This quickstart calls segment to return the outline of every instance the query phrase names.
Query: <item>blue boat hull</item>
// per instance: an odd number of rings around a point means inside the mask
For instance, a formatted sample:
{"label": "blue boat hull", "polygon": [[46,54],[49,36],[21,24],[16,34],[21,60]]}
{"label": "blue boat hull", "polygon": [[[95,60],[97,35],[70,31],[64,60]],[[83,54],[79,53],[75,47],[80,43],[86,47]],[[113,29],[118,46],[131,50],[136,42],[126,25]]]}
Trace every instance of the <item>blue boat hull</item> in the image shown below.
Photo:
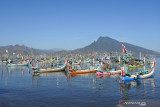
{"label": "blue boat hull", "polygon": [[133,78],[127,76],[123,76],[123,79],[121,80],[126,81],[130,81],[143,79],[150,78],[151,78],[155,75],[151,75],[151,76],[145,78],[141,78],[141,76],[140,76]]}
{"label": "blue boat hull", "polygon": [[136,79],[134,78],[132,78],[127,76],[123,76],[123,79],[121,80],[126,81],[132,81]]}

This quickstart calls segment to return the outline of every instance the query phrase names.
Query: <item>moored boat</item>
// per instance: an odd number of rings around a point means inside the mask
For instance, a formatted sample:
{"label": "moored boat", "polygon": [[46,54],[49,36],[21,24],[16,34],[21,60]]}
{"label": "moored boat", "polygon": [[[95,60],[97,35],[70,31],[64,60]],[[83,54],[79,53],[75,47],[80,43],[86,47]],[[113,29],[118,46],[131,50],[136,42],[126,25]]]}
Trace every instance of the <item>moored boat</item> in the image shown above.
{"label": "moored boat", "polygon": [[121,73],[121,69],[120,65],[116,64],[112,64],[110,60],[108,64],[107,62],[106,65],[108,66],[104,67],[105,66],[103,62],[100,63],[102,64],[98,66],[96,70],[97,71],[96,74],[99,75],[107,75],[120,74]]}
{"label": "moored boat", "polygon": [[105,71],[104,72],[98,71],[95,73],[98,75],[107,75],[120,74],[121,72],[121,70],[116,70],[118,71],[107,71],[109,72]]}
{"label": "moored boat", "polygon": [[125,81],[131,81],[135,80],[148,78],[153,76],[155,68],[155,58],[154,61],[151,67],[152,68],[149,68],[146,70],[141,71],[133,75],[131,74],[127,74],[123,75],[122,73],[122,80]]}
{"label": "moored boat", "polygon": [[53,72],[66,70],[64,69],[67,67],[67,63],[64,63],[64,64],[58,67],[52,68],[44,68],[46,69],[42,68],[35,68],[37,69],[33,72],[43,73],[44,72]]}
{"label": "moored boat", "polygon": [[8,63],[8,67],[17,66],[29,66],[30,64],[29,60],[28,62],[16,63]]}
{"label": "moored boat", "polygon": [[96,73],[96,70],[82,70],[74,71],[76,70],[72,70],[71,69],[70,74],[81,74],[92,73]]}

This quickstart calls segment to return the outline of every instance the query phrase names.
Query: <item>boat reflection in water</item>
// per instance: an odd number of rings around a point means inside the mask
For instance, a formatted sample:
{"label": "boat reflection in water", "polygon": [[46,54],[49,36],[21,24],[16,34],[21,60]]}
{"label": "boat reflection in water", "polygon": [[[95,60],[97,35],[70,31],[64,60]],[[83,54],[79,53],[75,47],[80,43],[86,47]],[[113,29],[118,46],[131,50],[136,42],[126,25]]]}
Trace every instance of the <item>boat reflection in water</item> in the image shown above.
{"label": "boat reflection in water", "polygon": [[[57,83],[55,84],[58,89],[60,85],[59,86],[60,82],[64,83],[62,82],[66,81],[66,77],[67,77],[65,73],[62,71],[59,72],[53,72],[39,73],[34,73],[33,71],[32,78],[32,86],[36,86],[38,89],[39,84],[42,85],[48,83],[52,83],[50,81],[54,80],[54,83]],[[47,76],[47,80],[46,78]]]}
{"label": "boat reflection in water", "polygon": [[[61,71],[57,72],[53,72],[39,73],[33,73],[32,80],[33,85],[38,84],[36,85],[38,88],[39,80],[44,78],[47,77],[47,79],[54,79],[57,84],[57,88],[59,88],[59,85],[60,83],[64,85],[63,86],[67,84],[67,87],[77,87],[86,88],[84,87],[89,88],[87,87],[91,88],[95,88],[96,75],[95,73],[83,74],[71,74],[66,71]],[[50,82],[45,81],[48,83]],[[37,82],[34,82],[35,81]]]}
{"label": "boat reflection in water", "polygon": [[[23,74],[27,73],[31,74],[32,72],[30,68],[24,66],[22,67],[9,67],[8,69],[8,67],[0,69],[2,70],[2,73],[6,74],[4,76],[2,75],[4,78],[8,77],[8,76],[20,74],[25,75]],[[4,72],[3,73],[3,71],[4,71]]]}
{"label": "boat reflection in water", "polygon": [[24,83],[20,81],[24,81],[27,77],[28,79],[27,74],[29,77],[32,73],[31,69],[27,67],[23,66],[24,67],[6,67],[6,64],[1,64],[0,67],[0,74],[1,80],[0,84],[2,85],[3,83],[5,87],[9,87],[13,86],[13,88],[23,87],[24,85]]}
{"label": "boat reflection in water", "polygon": [[[148,100],[149,98],[147,97],[154,96],[155,96],[155,90],[156,86],[154,77],[151,78],[143,79],[136,81],[121,82],[120,84],[121,86],[121,99],[119,103],[120,106],[132,106],[131,104],[140,104],[138,105],[142,106],[151,106],[151,102],[153,101]],[[154,105],[156,105],[155,102]],[[128,102],[129,102],[129,103],[125,103]],[[131,103],[130,105],[130,101]],[[142,100],[139,100],[140,99]]]}
{"label": "boat reflection in water", "polygon": [[[110,90],[111,87],[115,87],[115,89],[117,89],[118,83],[117,86],[116,84],[112,84],[114,80],[114,82],[117,81],[115,82],[119,81],[120,77],[119,78],[119,74],[113,75],[98,75],[95,73],[90,73],[88,74],[81,74],[69,75],[67,76],[69,85],[72,87],[88,88],[90,88],[98,90],[97,92],[96,90],[96,94],[97,94],[101,95],[102,94],[104,89],[104,91],[109,90]],[[116,85],[116,86],[113,86],[115,85]]]}
{"label": "boat reflection in water", "polygon": [[77,87],[82,88],[92,88],[92,89],[96,88],[95,85],[96,80],[95,73],[90,73],[88,74],[70,74],[72,75],[68,74],[67,77],[67,79],[69,87],[76,87],[79,88]]}

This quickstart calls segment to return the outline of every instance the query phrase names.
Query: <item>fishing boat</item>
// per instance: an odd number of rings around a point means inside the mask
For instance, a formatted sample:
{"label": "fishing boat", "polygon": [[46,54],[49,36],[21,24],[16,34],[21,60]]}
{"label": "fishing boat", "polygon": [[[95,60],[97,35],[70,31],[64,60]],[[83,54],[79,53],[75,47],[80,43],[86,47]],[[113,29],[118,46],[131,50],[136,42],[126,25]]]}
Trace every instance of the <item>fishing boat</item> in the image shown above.
{"label": "fishing boat", "polygon": [[103,71],[105,72],[97,71],[96,74],[99,75],[107,75],[120,74],[121,72],[121,70],[117,70],[113,71]]}
{"label": "fishing boat", "polygon": [[33,71],[36,73],[50,72],[62,71],[65,70],[66,66],[67,68],[67,63],[64,63],[63,65],[53,68],[48,68],[42,69],[44,68],[38,68],[35,70]]}
{"label": "fishing boat", "polygon": [[114,69],[113,68],[109,70],[105,71],[103,68],[103,65],[99,67],[100,68],[95,70],[97,71],[96,74],[99,75],[109,75],[120,74],[122,70],[121,69],[123,68],[117,67]]}
{"label": "fishing boat", "polygon": [[17,66],[29,66],[30,64],[30,62],[29,61],[25,62],[27,61],[19,63],[8,63],[8,67]]}
{"label": "fishing boat", "polygon": [[135,73],[137,74],[127,74],[123,75],[124,74],[122,70],[122,79],[124,81],[131,81],[135,80],[148,78],[153,76],[155,68],[155,58],[154,61],[150,68],[149,68],[146,70],[141,71],[137,72]]}
{"label": "fishing boat", "polygon": [[67,58],[68,72],[68,73],[72,75],[79,74],[83,74],[92,73],[96,73],[96,70],[92,69],[95,68],[89,63],[85,61],[82,63],[80,62],[82,61],[78,61],[82,64],[75,64],[74,61],[69,61],[72,63],[70,64],[68,63],[68,59]]}
{"label": "fishing boat", "polygon": [[74,70],[70,70],[70,74],[72,75],[73,74],[81,74],[92,73],[96,73],[96,70],[91,70],[87,69],[89,70],[80,70],[76,71]]}
{"label": "fishing boat", "polygon": [[[97,67],[97,69],[95,69],[97,72],[96,73],[97,75],[113,75],[113,74],[120,74],[121,73],[121,68],[120,68],[120,65],[114,64],[111,63],[111,61],[107,62],[108,67],[107,68],[104,68],[104,63],[102,61],[101,64],[99,65],[99,67]],[[114,67],[112,67],[112,64]],[[110,68],[111,67],[111,68]],[[115,68],[114,68],[115,67]]]}

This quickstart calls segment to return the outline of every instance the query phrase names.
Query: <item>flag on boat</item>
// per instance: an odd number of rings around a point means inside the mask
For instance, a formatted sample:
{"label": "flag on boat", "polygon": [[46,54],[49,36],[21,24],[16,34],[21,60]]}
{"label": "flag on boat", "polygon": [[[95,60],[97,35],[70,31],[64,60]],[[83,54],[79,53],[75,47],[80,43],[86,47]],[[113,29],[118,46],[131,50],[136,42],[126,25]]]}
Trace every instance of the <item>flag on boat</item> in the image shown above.
{"label": "flag on boat", "polygon": [[127,49],[126,51],[123,41],[122,44],[123,53],[126,53],[127,55]]}
{"label": "flag on boat", "polygon": [[155,56],[154,58],[154,69],[155,67]]}
{"label": "flag on boat", "polygon": [[153,60],[153,64],[154,65],[150,66],[155,68],[155,64],[156,60],[155,62],[155,56]]}

